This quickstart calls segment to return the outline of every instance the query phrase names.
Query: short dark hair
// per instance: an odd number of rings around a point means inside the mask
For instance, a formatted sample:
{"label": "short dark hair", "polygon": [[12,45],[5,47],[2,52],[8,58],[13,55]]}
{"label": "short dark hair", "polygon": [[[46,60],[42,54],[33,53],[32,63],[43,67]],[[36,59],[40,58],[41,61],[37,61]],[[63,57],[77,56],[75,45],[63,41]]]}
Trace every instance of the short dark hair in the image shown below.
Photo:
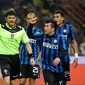
{"label": "short dark hair", "polygon": [[60,13],[62,17],[64,17],[64,13],[60,10],[56,10],[55,13],[55,14]]}
{"label": "short dark hair", "polygon": [[5,15],[6,18],[8,15],[12,15],[16,16],[16,14],[15,10],[11,8],[12,9],[7,10],[6,14]]}
{"label": "short dark hair", "polygon": [[51,27],[52,27],[56,28],[57,26],[56,22],[52,20],[46,20],[45,23],[51,23]]}

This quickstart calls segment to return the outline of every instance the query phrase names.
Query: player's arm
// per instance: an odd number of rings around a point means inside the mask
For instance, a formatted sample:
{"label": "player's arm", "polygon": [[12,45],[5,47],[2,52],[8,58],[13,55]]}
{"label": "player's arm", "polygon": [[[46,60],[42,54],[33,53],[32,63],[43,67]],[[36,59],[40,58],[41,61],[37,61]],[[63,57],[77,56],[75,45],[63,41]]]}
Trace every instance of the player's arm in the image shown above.
{"label": "player's arm", "polygon": [[75,36],[75,32],[73,27],[71,25],[70,30],[70,31],[69,35],[71,36],[69,36],[71,40],[71,45],[73,49],[74,53],[78,53],[78,47],[77,42]]}
{"label": "player's arm", "polygon": [[76,40],[72,40],[71,43],[71,45],[73,49],[74,53],[78,53],[78,46]]}
{"label": "player's arm", "polygon": [[56,48],[56,57],[53,62],[54,66],[58,65],[60,61],[62,58],[60,51],[61,53],[60,49],[61,50],[60,40],[60,36],[59,35],[58,45],[57,43],[58,47],[58,51]]}
{"label": "player's arm", "polygon": [[22,42],[25,44],[29,54],[32,54],[32,49],[29,43],[30,40],[25,31],[23,27],[22,29],[23,31],[22,38]]}
{"label": "player's arm", "polygon": [[[29,55],[30,54],[32,54],[32,49],[29,43],[28,42],[24,44],[26,45]],[[30,55],[30,57],[31,57],[31,56]]]}
{"label": "player's arm", "polygon": [[29,54],[30,62],[31,65],[35,65],[35,63],[33,55],[32,49],[29,43],[27,43],[29,42],[25,43],[26,46]]}
{"label": "player's arm", "polygon": [[76,40],[73,40],[71,43],[72,49],[73,47],[74,55],[75,57],[73,62],[74,68],[77,67],[78,63],[78,46]]}
{"label": "player's arm", "polygon": [[42,51],[40,51],[39,56],[38,54],[37,61],[39,61],[40,60],[42,55]]}
{"label": "player's arm", "polygon": [[70,31],[71,39],[71,45],[73,49],[75,58],[74,59],[73,64],[75,68],[78,64],[78,47],[75,37],[75,33],[73,28],[71,27]]}
{"label": "player's arm", "polygon": [[64,37],[63,37],[59,35],[59,38],[58,43],[59,41],[58,46],[58,52],[55,53],[57,53],[57,57],[55,59],[53,63],[54,63],[54,65],[60,64],[59,63],[61,59],[62,61],[63,57],[63,56],[67,55],[67,48]]}
{"label": "player's arm", "polygon": [[27,58],[30,58],[30,62],[33,66],[35,63],[35,61],[34,61],[32,49],[29,43],[29,38],[26,33],[24,29],[23,29],[22,42],[25,43],[27,50],[29,54],[29,57]]}

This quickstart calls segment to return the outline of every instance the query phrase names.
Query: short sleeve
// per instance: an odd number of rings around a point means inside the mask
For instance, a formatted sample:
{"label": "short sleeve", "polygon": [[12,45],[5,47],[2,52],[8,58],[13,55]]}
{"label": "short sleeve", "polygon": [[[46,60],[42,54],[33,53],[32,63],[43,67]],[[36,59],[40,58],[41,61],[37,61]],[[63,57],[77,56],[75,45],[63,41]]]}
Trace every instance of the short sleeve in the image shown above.
{"label": "short sleeve", "polygon": [[73,27],[71,25],[69,31],[70,29],[69,34],[71,40],[75,40],[75,32]]}
{"label": "short sleeve", "polygon": [[22,42],[25,43],[29,42],[29,38],[26,33],[24,29],[23,30]]}

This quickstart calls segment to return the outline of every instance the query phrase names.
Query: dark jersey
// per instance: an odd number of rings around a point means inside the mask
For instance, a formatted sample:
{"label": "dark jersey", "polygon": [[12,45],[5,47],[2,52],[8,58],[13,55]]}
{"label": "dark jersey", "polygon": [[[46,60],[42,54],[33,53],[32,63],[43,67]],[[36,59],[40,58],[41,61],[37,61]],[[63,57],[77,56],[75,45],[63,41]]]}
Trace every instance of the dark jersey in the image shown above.
{"label": "dark jersey", "polygon": [[[37,58],[39,53],[41,49],[41,44],[40,46],[41,42],[41,37],[43,33],[42,31],[35,26],[34,27],[33,31],[32,29],[33,38],[30,38],[30,41],[29,41],[33,51],[33,54],[35,61],[36,59]],[[23,44],[22,42],[21,47],[22,48],[20,58],[21,64],[29,64],[29,60],[28,59],[29,55],[26,47],[24,43]],[[28,32],[27,28],[26,31],[27,32]],[[28,35],[28,37],[29,37],[29,36]]]}
{"label": "dark jersey", "polygon": [[65,43],[61,42],[64,43],[61,45],[66,44],[66,47],[67,53],[64,57],[64,61],[67,62],[69,61],[69,55],[68,50],[70,42],[70,41],[75,40],[75,35],[73,27],[69,24],[68,23],[66,24],[61,27],[56,29],[56,34],[60,34],[61,37],[65,37],[62,39],[65,39]]}
{"label": "dark jersey", "polygon": [[60,60],[60,63],[58,65],[54,66],[53,63],[54,59],[61,56],[60,51],[61,46],[58,44],[62,43],[60,42],[61,40],[60,35],[54,34],[56,35],[50,36],[44,34],[43,37],[43,39],[42,44],[43,42],[42,49],[42,66],[43,70],[49,70],[53,72],[63,72],[62,62]]}

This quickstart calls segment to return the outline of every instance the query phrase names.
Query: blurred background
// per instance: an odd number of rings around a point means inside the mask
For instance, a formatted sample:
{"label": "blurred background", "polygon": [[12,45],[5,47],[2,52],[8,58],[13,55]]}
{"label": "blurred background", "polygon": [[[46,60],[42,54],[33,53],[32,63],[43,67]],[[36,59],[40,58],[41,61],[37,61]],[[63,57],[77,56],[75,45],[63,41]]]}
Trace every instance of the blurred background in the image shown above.
{"label": "blurred background", "polygon": [[[25,21],[26,14],[29,12],[33,12],[36,13],[37,17],[38,17],[38,21],[37,26],[41,29],[43,30],[44,22],[46,20],[53,17],[54,12],[57,10],[62,10],[65,14],[65,20],[71,24],[75,29],[77,42],[78,42],[79,54],[79,55],[83,56],[84,55],[85,57],[85,0],[0,0],[0,24],[3,24],[5,22],[4,19],[4,15],[9,8],[14,8],[16,10],[17,14],[17,24],[24,26],[25,26],[26,22]],[[70,54],[73,55],[73,52],[71,48],[70,49]]]}

